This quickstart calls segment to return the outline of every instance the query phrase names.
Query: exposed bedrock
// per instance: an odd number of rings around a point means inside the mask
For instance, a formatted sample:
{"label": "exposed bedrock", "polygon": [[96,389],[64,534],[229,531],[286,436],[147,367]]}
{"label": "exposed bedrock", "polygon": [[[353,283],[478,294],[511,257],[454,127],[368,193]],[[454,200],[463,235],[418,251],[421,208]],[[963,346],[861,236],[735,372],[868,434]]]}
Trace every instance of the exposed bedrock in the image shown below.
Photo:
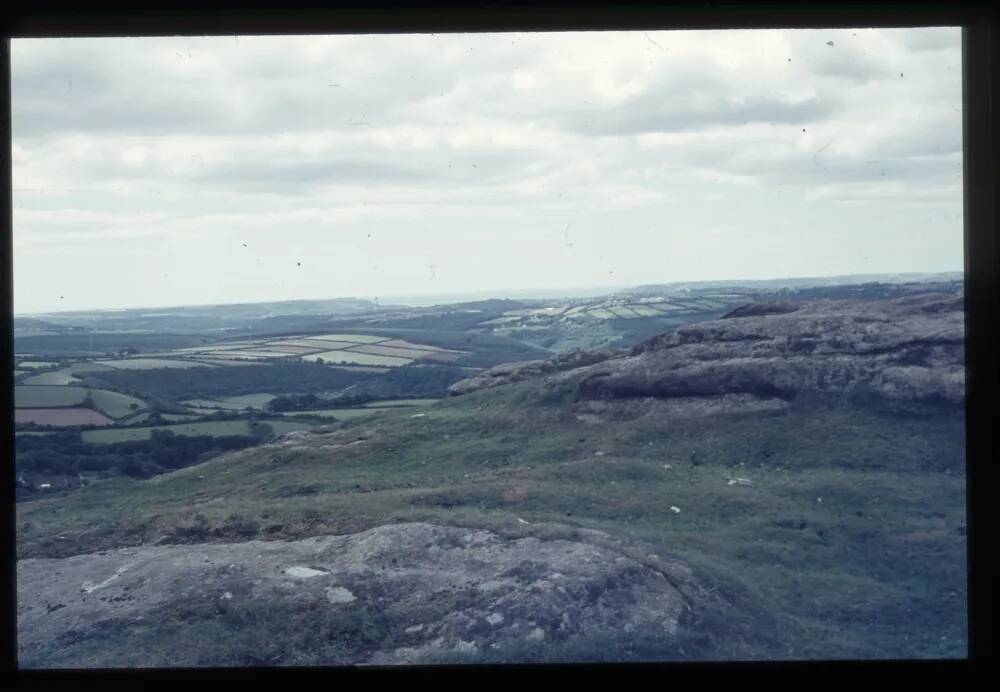
{"label": "exposed bedrock", "polygon": [[[524,656],[532,647],[550,652],[576,641],[604,641],[613,648],[637,635],[663,643],[666,654],[681,622],[710,599],[681,562],[642,550],[630,552],[601,532],[583,531],[577,539],[506,538],[484,530],[415,523],[383,526],[356,534],[284,541],[172,546],[146,546],[57,559],[26,559],[17,564],[19,660],[28,667],[86,667],[220,665],[256,661],[261,643],[246,638],[246,627],[265,628],[279,659],[258,663],[398,663],[430,661],[443,655],[490,655],[499,660]],[[290,630],[266,617],[301,618]],[[287,642],[281,636],[296,637],[311,630],[316,640]],[[212,636],[203,646],[188,645],[206,632]],[[351,642],[349,651],[330,642]],[[279,657],[297,651],[297,661]]]}
{"label": "exposed bedrock", "polygon": [[689,325],[656,336],[626,351],[607,351],[592,355],[596,362],[578,364],[565,357],[551,361],[506,365],[456,384],[451,391],[456,394],[530,378],[542,378],[549,392],[572,391],[578,400],[715,397],[740,393],[764,400],[788,401],[806,392],[845,392],[863,389],[889,399],[959,404],[964,401],[964,314],[962,298],[949,294],[929,294],[884,301],[834,301],[803,303],[793,310],[786,304],[743,307],[718,320]]}

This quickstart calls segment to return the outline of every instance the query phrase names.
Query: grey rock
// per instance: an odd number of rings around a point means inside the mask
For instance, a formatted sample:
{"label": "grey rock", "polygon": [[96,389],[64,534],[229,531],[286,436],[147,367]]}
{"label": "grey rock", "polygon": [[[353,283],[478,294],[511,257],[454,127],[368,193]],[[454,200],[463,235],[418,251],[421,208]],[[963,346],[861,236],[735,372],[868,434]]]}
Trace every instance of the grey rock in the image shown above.
{"label": "grey rock", "polygon": [[[306,612],[344,616],[352,612],[377,613],[388,619],[382,640],[356,652],[351,660],[304,659],[313,664],[388,664],[432,661],[443,655],[475,656],[484,650],[501,659],[510,647],[542,646],[607,636],[607,646],[614,647],[625,624],[644,636],[661,638],[666,648],[677,635],[680,617],[709,598],[683,563],[642,550],[626,550],[619,540],[596,531],[580,531],[574,539],[505,538],[488,531],[415,523],[383,526],[353,535],[315,537],[291,542],[248,541],[244,543],[141,547],[56,559],[24,559],[17,565],[19,661],[26,667],[83,667],[221,665],[256,652],[229,650],[215,662],[197,648],[181,648],[172,636],[194,637],[200,623],[211,622],[214,647],[245,647],[238,636],[224,636],[227,621],[215,609],[263,605],[270,613]],[[210,604],[178,633],[164,628],[136,644],[130,631],[153,627],[201,604]],[[118,638],[106,638],[118,627]]]}
{"label": "grey rock", "polygon": [[780,301],[776,302],[747,304],[740,306],[721,317],[721,319],[728,319],[773,314],[783,314],[794,312],[799,309],[799,305],[789,301]]}
{"label": "grey rock", "polygon": [[448,388],[449,395],[456,396],[478,390],[574,369],[602,362],[625,351],[605,349],[589,351],[574,351],[558,355],[552,359],[500,364],[474,376],[455,383]]}
{"label": "grey rock", "polygon": [[[788,305],[745,306],[723,319],[688,325],[656,336],[626,351],[602,351],[592,361],[563,359],[501,366],[453,385],[453,395],[535,377],[551,395],[571,392],[578,402],[641,402],[635,416],[656,409],[655,400],[676,402],[674,406],[658,413],[706,414],[736,410],[778,409],[801,394],[867,392],[886,399],[961,404],[964,400],[964,299],[952,294],[926,294],[881,301],[822,301]],[[580,413],[599,414],[601,410],[583,408]]]}

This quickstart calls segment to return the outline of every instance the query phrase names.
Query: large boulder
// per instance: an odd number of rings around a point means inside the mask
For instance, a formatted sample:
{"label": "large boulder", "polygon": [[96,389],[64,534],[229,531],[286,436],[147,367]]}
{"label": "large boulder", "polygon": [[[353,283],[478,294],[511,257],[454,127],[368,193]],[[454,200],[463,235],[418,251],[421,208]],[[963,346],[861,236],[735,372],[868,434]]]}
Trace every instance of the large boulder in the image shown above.
{"label": "large boulder", "polygon": [[415,523],[383,526],[353,535],[315,537],[302,540],[173,546],[148,546],[56,559],[25,559],[17,567],[19,661],[26,667],[82,667],[418,663],[459,657],[517,661],[534,654],[550,657],[595,646],[607,655],[637,639],[660,642],[667,658],[683,621],[709,597],[681,562],[644,550],[630,552],[601,532],[580,530],[574,539],[505,538],[489,531]]}

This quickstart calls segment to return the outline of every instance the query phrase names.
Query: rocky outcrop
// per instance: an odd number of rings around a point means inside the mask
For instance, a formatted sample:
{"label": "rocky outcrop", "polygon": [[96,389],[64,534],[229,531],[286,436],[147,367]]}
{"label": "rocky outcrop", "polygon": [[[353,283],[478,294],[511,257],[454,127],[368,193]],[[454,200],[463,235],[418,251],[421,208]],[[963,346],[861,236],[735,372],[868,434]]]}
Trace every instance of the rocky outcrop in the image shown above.
{"label": "rocky outcrop", "polygon": [[[19,661],[25,667],[89,667],[271,664],[416,663],[457,656],[524,661],[532,650],[552,655],[579,642],[599,642],[602,647],[623,647],[636,636],[663,642],[666,657],[682,619],[707,598],[682,563],[643,551],[627,553],[601,532],[583,531],[574,539],[504,538],[488,531],[416,523],[383,526],[353,535],[316,537],[298,541],[140,547],[59,559],[26,559],[17,566]],[[280,641],[291,617],[291,633],[307,640]],[[247,638],[247,631],[267,632],[267,644]]]}
{"label": "rocky outcrop", "polygon": [[488,369],[474,376],[455,383],[448,388],[449,395],[459,395],[478,390],[574,369],[601,362],[625,352],[607,349],[588,351],[574,351],[561,354],[551,359],[501,364]]}
{"label": "rocky outcrop", "polygon": [[740,306],[721,317],[721,319],[726,319],[774,314],[786,314],[798,310],[800,305],[789,301],[778,301],[780,302],[758,303],[747,304]]}
{"label": "rocky outcrop", "polygon": [[961,404],[964,400],[964,314],[962,298],[951,294],[926,294],[885,301],[825,301],[799,304],[793,311],[787,306],[742,309],[728,318],[685,326],[652,338],[623,353],[607,352],[600,362],[577,367],[511,366],[496,375],[457,383],[453,391],[457,393],[531,376],[541,376],[544,388],[559,391],[572,390],[579,401],[647,398],[689,400],[738,394],[764,401],[789,401],[805,393],[870,392],[886,399]]}

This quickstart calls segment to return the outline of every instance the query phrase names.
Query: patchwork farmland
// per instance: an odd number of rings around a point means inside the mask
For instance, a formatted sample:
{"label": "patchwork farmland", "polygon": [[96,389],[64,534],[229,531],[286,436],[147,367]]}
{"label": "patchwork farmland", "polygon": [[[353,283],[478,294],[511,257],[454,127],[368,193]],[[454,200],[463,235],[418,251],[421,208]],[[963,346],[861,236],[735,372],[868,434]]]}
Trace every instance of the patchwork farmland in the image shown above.
{"label": "patchwork farmland", "polygon": [[701,295],[696,298],[679,296],[646,298],[631,296],[591,301],[581,301],[563,306],[508,310],[498,317],[483,322],[483,325],[495,331],[536,328],[554,325],[581,325],[612,320],[629,320],[667,316],[678,317],[726,311],[741,301],[746,300],[746,296],[738,294]]}
{"label": "patchwork farmland", "polygon": [[[89,443],[146,440],[155,429],[183,436],[251,435],[247,416],[267,411],[270,402],[289,390],[259,391],[226,395],[224,382],[244,380],[242,367],[269,369],[278,364],[321,364],[327,368],[315,372],[343,372],[348,377],[337,386],[315,377],[302,385],[302,392],[317,384],[334,396],[339,387],[411,364],[449,364],[464,355],[464,351],[374,334],[340,332],[263,338],[218,340],[172,350],[122,354],[115,357],[22,360],[17,366],[18,382],[15,391],[18,430],[77,428],[101,428],[83,431],[82,441]],[[397,400],[383,407],[369,405],[272,412],[278,418],[267,421],[272,434],[307,428],[324,420],[344,420],[361,415],[375,415],[383,408],[426,405],[435,399]],[[156,388],[115,384],[123,377],[147,377],[143,374],[175,380],[183,373],[207,383],[208,396],[173,397]],[[233,367],[235,378],[218,377]],[[297,421],[289,419],[295,415],[305,417]],[[223,383],[220,391],[212,382]]]}
{"label": "patchwork farmland", "polygon": [[[316,335],[305,335],[270,339],[240,340],[208,344],[203,347],[191,347],[172,352],[168,354],[192,365],[223,365],[232,362],[270,360],[301,360],[337,366],[372,366],[384,368],[399,367],[418,361],[453,362],[466,352],[405,341],[391,337],[362,334],[332,333]],[[125,360],[107,364],[118,368],[132,361]]]}
{"label": "patchwork farmland", "polygon": [[[118,474],[144,478],[202,461],[222,451],[257,445],[283,433],[317,427],[348,425],[356,419],[378,421],[413,419],[418,426],[437,415],[429,410],[455,382],[501,363],[542,359],[559,352],[644,339],[643,330],[652,333],[731,307],[735,296],[675,295],[666,298],[637,294],[551,302],[503,300],[380,310],[359,317],[271,319],[231,327],[206,328],[175,314],[175,329],[159,332],[120,321],[120,315],[88,315],[76,331],[44,336],[33,333],[16,340],[15,389],[19,468],[30,470],[21,493],[33,497],[40,483],[56,480],[63,488]],[[105,320],[119,320],[108,330],[98,326]]]}

